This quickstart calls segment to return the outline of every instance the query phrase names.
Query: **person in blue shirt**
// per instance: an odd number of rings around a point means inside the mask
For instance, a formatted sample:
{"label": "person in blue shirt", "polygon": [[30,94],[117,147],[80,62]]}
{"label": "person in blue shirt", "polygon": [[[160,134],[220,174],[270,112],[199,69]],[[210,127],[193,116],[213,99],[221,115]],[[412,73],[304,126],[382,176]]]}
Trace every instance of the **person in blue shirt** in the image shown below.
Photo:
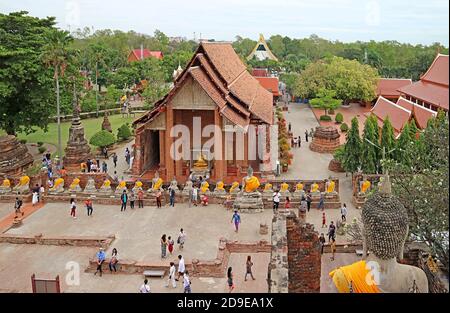
{"label": "person in blue shirt", "polygon": [[128,196],[126,192],[126,190],[124,190],[120,198],[121,198],[121,211],[125,211],[126,209],[127,202],[128,200]]}
{"label": "person in blue shirt", "polygon": [[235,232],[238,232],[239,226],[240,222],[241,224],[241,219],[240,215],[239,215],[237,210],[235,210],[231,220],[231,224],[232,223],[234,222],[235,228]]}
{"label": "person in blue shirt", "polygon": [[101,278],[102,274],[102,265],[105,260],[106,256],[104,250],[103,252],[103,248],[100,248],[98,253],[96,254],[97,262],[97,268],[95,273],[93,274],[96,275],[98,271],[100,273],[99,275]]}

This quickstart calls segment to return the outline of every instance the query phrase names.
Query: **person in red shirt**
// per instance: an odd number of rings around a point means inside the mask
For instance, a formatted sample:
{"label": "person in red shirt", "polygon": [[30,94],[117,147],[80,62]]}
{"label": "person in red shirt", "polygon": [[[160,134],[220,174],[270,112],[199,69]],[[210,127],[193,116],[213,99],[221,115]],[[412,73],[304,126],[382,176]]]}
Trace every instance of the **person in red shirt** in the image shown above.
{"label": "person in red shirt", "polygon": [[325,227],[326,228],[327,227],[326,222],[326,217],[325,212],[323,212],[322,219],[322,228]]}
{"label": "person in red shirt", "polygon": [[144,206],[143,201],[144,197],[144,193],[143,190],[139,190],[138,193],[138,208],[143,208]]}
{"label": "person in red shirt", "polygon": [[286,197],[285,204],[285,209],[290,209],[291,205],[290,206],[290,201],[289,197]]}

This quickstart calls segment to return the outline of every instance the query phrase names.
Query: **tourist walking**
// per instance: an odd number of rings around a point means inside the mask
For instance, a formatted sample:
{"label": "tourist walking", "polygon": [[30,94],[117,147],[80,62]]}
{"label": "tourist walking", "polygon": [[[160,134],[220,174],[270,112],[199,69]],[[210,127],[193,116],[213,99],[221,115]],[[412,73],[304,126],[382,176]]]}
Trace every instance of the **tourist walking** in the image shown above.
{"label": "tourist walking", "polygon": [[253,277],[252,270],[253,262],[251,261],[251,257],[252,256],[248,255],[246,263],[246,272],[244,281],[247,281],[247,275],[250,275],[253,281],[254,279],[255,281],[254,275]]}
{"label": "tourist walking", "polygon": [[170,206],[174,207],[175,201],[175,190],[174,188],[170,188],[169,191],[169,197],[170,203],[169,207]]}
{"label": "tourist walking", "polygon": [[307,130],[305,130],[305,141],[308,142],[308,137],[309,135]]}
{"label": "tourist walking", "polygon": [[183,276],[183,281],[184,293],[191,293],[191,283],[188,273],[189,275],[188,271],[186,271]]}
{"label": "tourist walking", "polygon": [[178,267],[178,278],[177,276],[176,281],[178,281],[180,277],[184,275],[185,271],[185,262],[183,257],[181,256],[183,255],[178,255],[179,262]]}
{"label": "tourist walking", "polygon": [[298,148],[302,147],[301,146],[301,136],[298,136],[297,138]]}
{"label": "tourist walking", "polygon": [[179,236],[178,234],[177,242],[179,245],[179,250],[182,250],[184,247],[185,242],[186,238],[186,235],[182,227],[180,230]]}
{"label": "tourist walking", "polygon": [[279,206],[281,194],[280,194],[279,190],[276,190],[273,194],[273,207],[274,213],[275,213]]}
{"label": "tourist walking", "polygon": [[229,289],[229,292],[230,294],[235,287],[233,282],[233,278],[232,267],[229,267],[227,271],[227,281]]}
{"label": "tourist walking", "polygon": [[324,250],[324,246],[326,242],[326,240],[324,236],[324,232],[323,234],[322,232],[319,238],[319,241],[321,249],[321,254],[323,254]]}
{"label": "tourist walking", "polygon": [[330,242],[331,239],[335,239],[335,234],[336,228],[332,220],[330,223],[330,225],[328,231],[328,241]]}
{"label": "tourist walking", "polygon": [[104,160],[102,163],[102,171],[103,173],[107,173],[107,164]]}
{"label": "tourist walking", "polygon": [[346,222],[347,208],[345,203],[344,203],[342,208],[341,209],[341,218],[342,222]]}
{"label": "tourist walking", "polygon": [[312,199],[311,195],[309,192],[306,196],[307,210],[309,212],[311,207]]}
{"label": "tourist walking", "polygon": [[167,241],[166,234],[163,234],[160,241],[161,243],[161,258],[166,258],[166,254],[168,242]]}
{"label": "tourist walking", "polygon": [[148,280],[146,279],[145,278],[143,285],[139,288],[139,292],[142,293],[150,293],[150,288],[148,284]]}
{"label": "tourist walking", "polygon": [[24,212],[21,212],[21,209],[23,202],[19,197],[16,197],[15,204],[14,209],[15,207],[15,218],[17,218],[19,213],[22,217],[24,214]]}
{"label": "tourist walking", "polygon": [[196,206],[197,206],[198,189],[196,186],[195,186],[192,191],[192,201],[195,207]]}
{"label": "tourist walking", "polygon": [[128,202],[128,196],[126,192],[126,190],[124,190],[120,198],[121,200],[121,212],[126,210],[127,200]]}
{"label": "tourist walking", "polygon": [[97,263],[97,268],[95,273],[93,274],[96,275],[98,271],[99,273],[100,278],[102,275],[102,265],[105,260],[106,256],[105,255],[105,251],[104,253],[103,248],[99,248],[99,250],[97,254],[96,253]]}
{"label": "tourist walking", "polygon": [[322,228],[327,227],[326,222],[326,217],[325,212],[323,212],[322,217]]}
{"label": "tourist walking", "polygon": [[32,199],[32,204],[33,206],[38,203],[39,199],[38,198],[38,192],[34,191],[33,190]]}
{"label": "tourist walking", "polygon": [[143,208],[144,206],[143,202],[144,196],[144,192],[141,188],[138,192],[138,208]]}
{"label": "tourist walking", "polygon": [[324,209],[324,204],[325,198],[323,192],[320,196],[319,204],[318,205],[318,209],[319,209],[323,211]]}
{"label": "tourist walking", "polygon": [[287,196],[285,200],[284,208],[286,209],[290,209],[291,207],[290,200],[291,199]]}
{"label": "tourist walking", "polygon": [[175,288],[176,288],[176,282],[175,278],[176,270],[174,262],[170,262],[169,274],[166,287],[169,287],[170,284],[172,284],[172,287]]}
{"label": "tourist walking", "polygon": [[132,191],[131,191],[129,199],[130,203],[130,208],[133,209],[134,209],[134,206],[136,198],[135,193]]}
{"label": "tourist walking", "polygon": [[43,200],[45,192],[45,189],[43,184],[42,183],[39,189],[40,202],[42,200]]}
{"label": "tourist walking", "polygon": [[92,216],[93,210],[93,204],[91,199],[90,197],[85,201],[85,205],[87,210],[87,214],[88,216]]}
{"label": "tourist walking", "polygon": [[332,255],[331,257],[331,261],[334,261],[335,257],[336,247],[335,239],[333,237],[331,240],[330,247]]}
{"label": "tourist walking", "polygon": [[118,157],[116,153],[114,153],[112,157],[114,165],[114,168],[118,167],[117,166]]}
{"label": "tourist walking", "polygon": [[113,177],[112,177],[115,182],[118,182],[119,179],[116,171],[114,171]]}
{"label": "tourist walking", "polygon": [[159,190],[157,190],[156,195],[156,200],[157,208],[161,208],[162,207],[161,202],[162,192]]}
{"label": "tourist walking", "polygon": [[239,229],[239,224],[241,223],[241,219],[240,215],[239,215],[237,210],[234,210],[234,213],[232,217],[231,222],[232,224],[234,221],[235,231],[237,233]]}
{"label": "tourist walking", "polygon": [[118,257],[117,255],[118,253],[116,248],[113,248],[111,258],[109,264],[109,268],[111,273],[112,273],[114,269],[114,272],[117,272],[117,270],[116,266],[118,262]]}
{"label": "tourist walking", "polygon": [[302,197],[301,199],[300,206],[301,211],[306,212],[307,210],[307,202],[305,198],[306,197]]}
{"label": "tourist walking", "polygon": [[102,152],[103,154],[105,159],[108,159],[108,151],[106,147],[103,147]]}
{"label": "tourist walking", "polygon": [[168,250],[171,255],[172,255],[174,246],[174,240],[170,237],[172,236],[168,236]]}
{"label": "tourist walking", "polygon": [[70,201],[70,214],[75,220],[76,218],[76,206],[74,198],[71,198]]}

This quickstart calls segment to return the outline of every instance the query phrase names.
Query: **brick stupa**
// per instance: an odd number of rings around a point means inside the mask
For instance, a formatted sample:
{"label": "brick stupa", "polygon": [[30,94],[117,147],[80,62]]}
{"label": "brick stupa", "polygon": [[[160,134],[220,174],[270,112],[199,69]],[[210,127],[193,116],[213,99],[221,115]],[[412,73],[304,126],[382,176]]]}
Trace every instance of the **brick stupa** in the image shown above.
{"label": "brick stupa", "polygon": [[74,93],[73,106],[73,113],[72,124],[69,130],[69,139],[67,145],[65,149],[65,155],[63,159],[63,164],[66,170],[71,171],[80,171],[80,165],[82,162],[86,162],[89,158],[93,159],[93,155],[91,153],[91,149],[84,135],[84,128],[81,123],[79,114],[80,110],[76,93]]}
{"label": "brick stupa", "polygon": [[316,128],[312,142],[310,145],[310,150],[320,153],[333,153],[340,145],[340,136],[337,129],[333,127],[329,126],[328,127],[318,126]]}
{"label": "brick stupa", "polygon": [[20,176],[25,169],[29,167],[33,164],[33,156],[29,153],[25,144],[20,143],[16,137],[12,135],[8,135],[4,136],[0,136],[0,173],[9,176]]}

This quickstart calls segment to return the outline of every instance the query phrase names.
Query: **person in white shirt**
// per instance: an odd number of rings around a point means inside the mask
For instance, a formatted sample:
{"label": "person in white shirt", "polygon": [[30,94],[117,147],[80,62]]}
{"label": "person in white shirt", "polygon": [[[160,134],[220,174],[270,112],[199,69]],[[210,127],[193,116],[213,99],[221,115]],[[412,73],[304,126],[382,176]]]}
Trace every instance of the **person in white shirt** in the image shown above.
{"label": "person in white shirt", "polygon": [[277,209],[278,210],[281,195],[279,191],[278,190],[273,193],[273,207],[274,213]]}
{"label": "person in white shirt", "polygon": [[184,275],[185,269],[185,262],[183,257],[181,256],[183,255],[179,255],[178,257],[179,261],[178,270],[178,278],[175,280],[178,281],[180,277]]}
{"label": "person in white shirt", "polygon": [[344,203],[342,208],[341,209],[341,216],[342,222],[346,222],[347,208],[345,203]]}
{"label": "person in white shirt", "polygon": [[191,284],[190,279],[188,275],[188,271],[187,271],[184,273],[183,280],[184,293],[191,293]]}
{"label": "person in white shirt", "polygon": [[194,187],[192,190],[192,201],[195,207],[196,206],[197,206],[198,191],[197,187]]}
{"label": "person in white shirt", "polygon": [[148,284],[148,280],[146,278],[144,281],[144,284],[140,287],[139,292],[142,293],[150,293],[150,288]]}
{"label": "person in white shirt", "polygon": [[174,263],[175,262],[170,262],[169,276],[168,279],[166,287],[169,287],[170,283],[172,283],[172,287],[175,288],[176,288],[176,282],[175,278],[176,270]]}
{"label": "person in white shirt", "polygon": [[184,247],[185,242],[186,238],[186,235],[182,227],[180,230],[180,232],[178,236],[177,243],[179,244],[179,248],[181,251]]}

